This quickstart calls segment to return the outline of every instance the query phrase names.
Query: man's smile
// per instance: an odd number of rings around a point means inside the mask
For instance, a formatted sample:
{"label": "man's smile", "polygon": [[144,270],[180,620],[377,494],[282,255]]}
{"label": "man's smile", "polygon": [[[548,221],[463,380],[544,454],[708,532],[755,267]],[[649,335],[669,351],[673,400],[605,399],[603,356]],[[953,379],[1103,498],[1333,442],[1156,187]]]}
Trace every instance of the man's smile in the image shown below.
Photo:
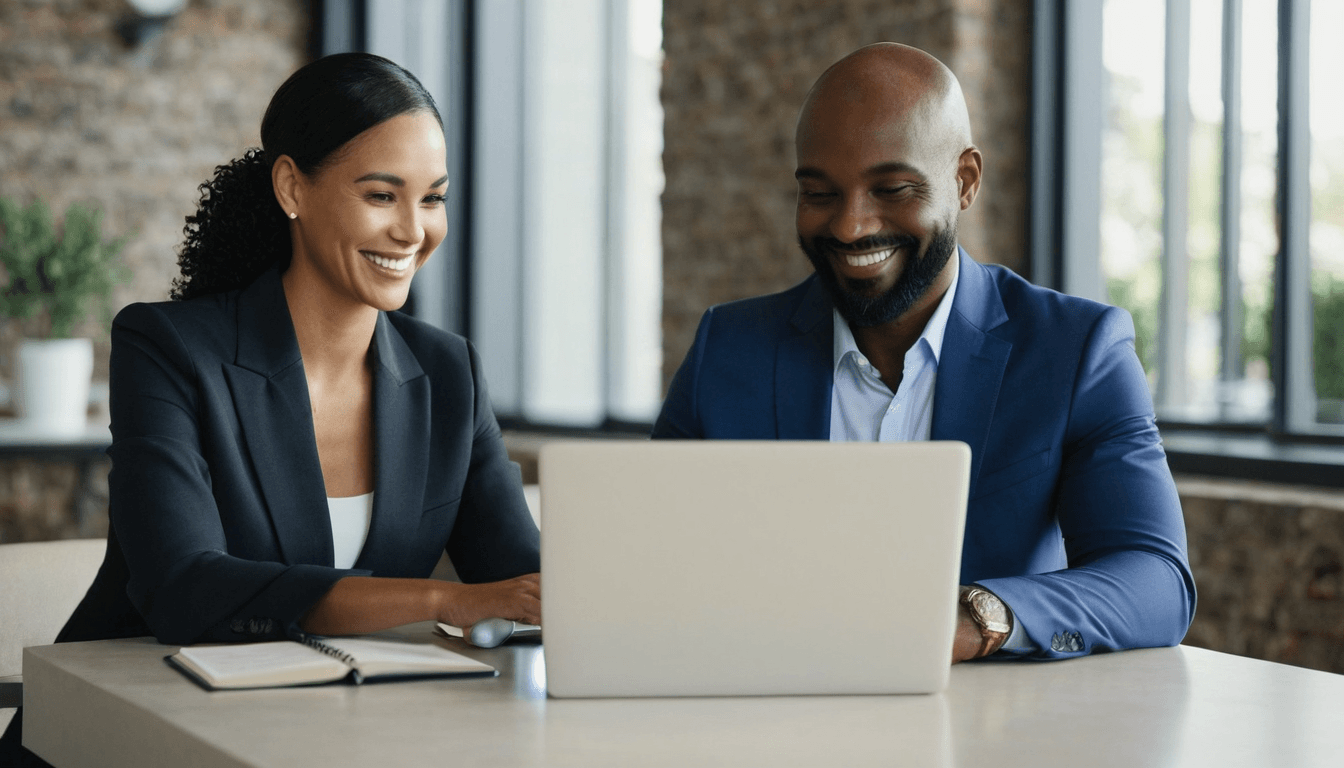
{"label": "man's smile", "polygon": [[873,265],[884,261],[888,259],[895,253],[896,249],[894,247],[874,252],[862,254],[854,254],[842,253],[842,256],[848,265],[852,267],[861,267]]}
{"label": "man's smile", "polygon": [[851,281],[863,281],[870,280],[899,268],[901,261],[897,254],[909,253],[906,244],[901,242],[893,243],[889,240],[877,246],[860,243],[861,248],[844,248],[833,242],[827,249],[832,267],[837,275]]}

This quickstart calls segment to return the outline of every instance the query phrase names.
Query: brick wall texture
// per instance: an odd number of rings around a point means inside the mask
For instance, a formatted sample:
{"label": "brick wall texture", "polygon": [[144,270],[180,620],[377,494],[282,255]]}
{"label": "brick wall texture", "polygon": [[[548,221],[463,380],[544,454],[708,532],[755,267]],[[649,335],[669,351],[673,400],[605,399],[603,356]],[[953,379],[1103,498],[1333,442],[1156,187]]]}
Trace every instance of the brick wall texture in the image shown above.
{"label": "brick wall texture", "polygon": [[978,260],[1004,264],[1023,273],[1026,268],[1027,174],[1030,101],[1031,3],[1026,0],[761,0],[739,3],[710,0],[666,0],[664,8],[665,63],[662,95],[665,117],[663,221],[664,277],[664,382],[669,381],[688,349],[701,314],[712,304],[782,290],[807,276],[811,269],[797,246],[793,217],[795,198],[793,136],[797,112],[809,87],[827,67],[854,49],[873,42],[896,41],[921,47],[942,60],[958,75],[969,105],[974,140],[985,156],[984,182],[978,202],[960,219],[961,242]]}
{"label": "brick wall texture", "polygon": [[[195,209],[199,186],[220,165],[259,143],[259,122],[272,92],[307,56],[306,0],[194,0],[153,38],[134,48],[124,43],[115,26],[130,13],[125,0],[0,0],[0,195],[27,202],[41,196],[58,214],[74,201],[103,209],[105,236],[129,238],[123,254],[134,275],[130,283],[117,288],[114,310],[130,302],[165,300],[173,277],[185,217]],[[37,458],[0,458],[0,542],[106,535],[106,460],[83,465]],[[14,324],[0,322],[0,376],[12,382],[14,351],[23,334]],[[92,329],[96,342],[95,379],[106,380],[107,336]]]}
{"label": "brick wall texture", "polygon": [[0,544],[16,542],[105,537],[108,532],[108,473],[112,462],[105,457],[91,457],[82,462],[25,457],[0,459]]}
{"label": "brick wall texture", "polygon": [[1189,644],[1230,653],[1344,674],[1344,498],[1332,505],[1314,504],[1299,505],[1182,497],[1193,569],[1199,593],[1196,617],[1184,642]]}
{"label": "brick wall texture", "polygon": [[[135,277],[116,292],[115,309],[130,302],[164,300],[177,270],[175,249],[181,242],[185,217],[196,209],[199,185],[212,175],[214,167],[259,144],[259,122],[273,91],[306,57],[307,23],[305,0],[194,0],[154,38],[133,49],[124,43],[114,27],[130,10],[125,0],[0,0],[0,195],[26,201],[43,197],[59,215],[72,202],[92,203],[103,210],[105,235],[130,238],[123,253]],[[95,379],[106,379],[106,339],[98,345]],[[12,345],[0,350],[0,375],[12,375]]]}

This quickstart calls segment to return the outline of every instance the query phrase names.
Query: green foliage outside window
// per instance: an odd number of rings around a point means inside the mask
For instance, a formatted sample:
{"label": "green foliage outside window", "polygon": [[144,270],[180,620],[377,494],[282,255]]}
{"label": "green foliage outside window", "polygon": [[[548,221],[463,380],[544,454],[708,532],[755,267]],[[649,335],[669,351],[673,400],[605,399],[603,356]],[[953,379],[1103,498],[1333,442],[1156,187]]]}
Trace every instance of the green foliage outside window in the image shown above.
{"label": "green foliage outside window", "polygon": [[1314,327],[1313,342],[1314,380],[1317,398],[1321,400],[1328,399],[1344,401],[1344,281],[1329,274],[1317,272],[1313,280],[1313,317]]}
{"label": "green foliage outside window", "polygon": [[1266,371],[1272,366],[1271,345],[1273,330],[1273,311],[1274,287],[1272,283],[1265,287],[1262,300],[1254,303],[1247,302],[1244,296],[1241,305],[1242,330],[1241,347],[1241,357],[1243,361],[1260,360],[1266,361]]}
{"label": "green foliage outside window", "polygon": [[[1340,418],[1330,414],[1344,411],[1344,281],[1326,272],[1318,272],[1313,276],[1312,287],[1313,309],[1313,341],[1312,345],[1314,384],[1317,401],[1336,401],[1332,403],[1322,402],[1319,408],[1321,421],[1338,422]],[[1244,307],[1244,333],[1242,341],[1242,354],[1245,361],[1257,358],[1270,360],[1270,341],[1272,337],[1272,293],[1262,305]]]}
{"label": "green foliage outside window", "polygon": [[1111,276],[1107,281],[1109,299],[1112,304],[1129,311],[1135,326],[1135,350],[1145,372],[1155,371],[1156,362],[1157,316],[1156,308],[1151,303],[1142,301],[1136,295],[1135,282]]}

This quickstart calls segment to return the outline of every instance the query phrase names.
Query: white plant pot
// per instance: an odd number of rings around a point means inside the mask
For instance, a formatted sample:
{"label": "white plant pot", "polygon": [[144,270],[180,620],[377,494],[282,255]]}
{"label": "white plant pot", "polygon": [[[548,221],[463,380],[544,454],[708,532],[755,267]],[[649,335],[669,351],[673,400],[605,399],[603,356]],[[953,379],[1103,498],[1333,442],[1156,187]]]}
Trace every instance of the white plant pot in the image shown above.
{"label": "white plant pot", "polygon": [[33,432],[58,435],[75,435],[86,431],[89,392],[93,365],[93,349],[91,340],[84,338],[45,340],[24,340],[20,348],[15,401],[17,414]]}

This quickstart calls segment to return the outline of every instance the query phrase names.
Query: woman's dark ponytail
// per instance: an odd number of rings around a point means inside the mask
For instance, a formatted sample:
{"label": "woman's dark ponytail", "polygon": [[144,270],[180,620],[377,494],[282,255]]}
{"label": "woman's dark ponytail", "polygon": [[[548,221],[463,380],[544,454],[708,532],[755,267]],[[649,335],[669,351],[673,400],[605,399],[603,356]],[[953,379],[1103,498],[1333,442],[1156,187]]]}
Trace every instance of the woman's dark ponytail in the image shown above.
{"label": "woman's dark ponytail", "polygon": [[185,240],[179,256],[180,276],[174,279],[170,297],[178,301],[247,286],[272,265],[286,267],[291,254],[288,220],[274,196],[271,178],[271,163],[262,149],[253,148],[232,162],[217,167],[214,177],[200,186],[201,197],[197,212],[186,219]]}
{"label": "woman's dark ponytail", "polygon": [[299,69],[275,92],[260,126],[263,149],[250,149],[242,157],[216,169],[215,177],[200,186],[201,198],[197,213],[187,218],[184,243],[179,254],[180,276],[174,279],[171,298],[181,300],[245,287],[273,265],[285,269],[292,254],[289,221],[274,195],[270,172],[276,159],[287,155],[304,175],[312,179],[323,170],[341,148],[364,131],[398,115],[428,111],[443,125],[433,98],[411,73],[383,57],[365,53],[344,53],[323,57]]}

